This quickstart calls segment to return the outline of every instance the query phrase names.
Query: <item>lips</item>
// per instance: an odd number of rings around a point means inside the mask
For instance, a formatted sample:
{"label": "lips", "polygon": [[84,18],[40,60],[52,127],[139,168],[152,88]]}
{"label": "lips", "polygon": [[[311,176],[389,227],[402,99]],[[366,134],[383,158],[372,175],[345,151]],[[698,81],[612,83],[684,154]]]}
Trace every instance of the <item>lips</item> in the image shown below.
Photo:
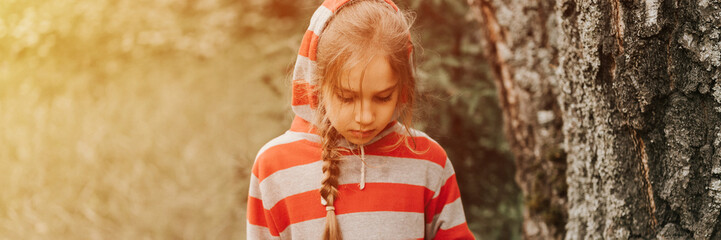
{"label": "lips", "polygon": [[374,132],[376,130],[368,130],[364,131],[356,130],[349,130],[349,131],[354,137],[359,138],[367,138],[371,136]]}

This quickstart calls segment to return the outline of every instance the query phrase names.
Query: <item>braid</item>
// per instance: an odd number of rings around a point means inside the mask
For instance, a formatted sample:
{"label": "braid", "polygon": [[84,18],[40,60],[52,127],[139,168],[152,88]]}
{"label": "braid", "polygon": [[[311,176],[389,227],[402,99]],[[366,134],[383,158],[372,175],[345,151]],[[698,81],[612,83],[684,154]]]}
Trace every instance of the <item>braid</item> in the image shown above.
{"label": "braid", "polygon": [[342,240],[339,227],[334,208],[334,202],[338,195],[338,178],[340,173],[340,169],[337,162],[340,160],[340,153],[337,146],[337,141],[340,135],[335,128],[328,126],[328,124],[326,129],[321,129],[322,143],[322,152],[321,156],[323,161],[322,166],[323,177],[321,181],[322,186],[319,191],[322,198],[326,203],[327,210],[326,223],[323,238],[325,240]]}

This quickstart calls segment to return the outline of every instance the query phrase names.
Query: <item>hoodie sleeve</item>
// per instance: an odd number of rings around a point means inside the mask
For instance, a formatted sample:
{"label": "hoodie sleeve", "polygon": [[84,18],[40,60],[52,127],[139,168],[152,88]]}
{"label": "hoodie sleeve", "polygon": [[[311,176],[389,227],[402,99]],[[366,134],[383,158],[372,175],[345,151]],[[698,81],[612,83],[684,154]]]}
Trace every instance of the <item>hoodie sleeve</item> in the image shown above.
{"label": "hoodie sleeve", "polygon": [[248,240],[255,239],[280,239],[279,233],[275,227],[269,210],[264,208],[262,194],[257,173],[257,162],[254,164],[250,180],[249,195],[247,205],[247,220],[246,231]]}
{"label": "hoodie sleeve", "polygon": [[443,171],[440,187],[436,192],[428,205],[426,214],[433,216],[431,222],[426,224],[426,239],[475,239],[467,224],[461,200],[455,172],[449,159],[447,159]]}

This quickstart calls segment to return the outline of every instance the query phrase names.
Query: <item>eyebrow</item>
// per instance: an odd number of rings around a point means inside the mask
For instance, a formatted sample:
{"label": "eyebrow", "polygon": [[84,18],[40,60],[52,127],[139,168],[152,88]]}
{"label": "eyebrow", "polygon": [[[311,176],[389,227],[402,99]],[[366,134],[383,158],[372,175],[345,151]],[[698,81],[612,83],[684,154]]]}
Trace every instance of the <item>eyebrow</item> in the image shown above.
{"label": "eyebrow", "polygon": [[[397,85],[397,83],[383,90],[376,92],[378,93],[382,93],[387,92],[394,89]],[[345,92],[353,94],[358,94],[358,92],[348,89],[341,87],[341,92]]]}

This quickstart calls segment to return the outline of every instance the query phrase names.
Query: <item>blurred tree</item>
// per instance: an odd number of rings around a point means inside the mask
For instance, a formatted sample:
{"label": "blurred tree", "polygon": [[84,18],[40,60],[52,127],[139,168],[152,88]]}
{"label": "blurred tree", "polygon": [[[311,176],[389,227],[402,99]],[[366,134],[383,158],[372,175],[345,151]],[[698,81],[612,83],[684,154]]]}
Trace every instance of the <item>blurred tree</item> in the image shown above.
{"label": "blurred tree", "polygon": [[485,44],[499,90],[511,146],[517,158],[519,182],[525,195],[524,218],[524,237],[530,239],[582,239],[593,238],[616,239],[721,239],[721,47],[721,1],[590,1],[560,0],[547,2],[470,0],[474,14],[481,23]]}
{"label": "blurred tree", "polygon": [[[524,194],[524,238],[539,239],[552,239],[562,237],[567,216],[566,201],[565,153],[560,147],[562,139],[560,134],[562,122],[560,117],[560,107],[556,100],[559,91],[552,85],[555,78],[555,67],[558,63],[557,50],[552,44],[555,29],[546,27],[555,24],[551,14],[555,6],[550,2],[516,3],[497,7],[488,1],[471,1],[474,16],[481,22],[484,36],[481,40],[486,49],[485,54],[492,67],[505,120],[505,130],[516,160],[516,180]],[[500,10],[504,15],[495,14]]]}
{"label": "blurred tree", "polygon": [[459,0],[411,0],[396,2],[400,5],[405,6],[416,13],[415,33],[418,37],[417,41],[422,48],[419,52],[420,57],[418,75],[421,84],[420,89],[422,100],[417,126],[436,139],[446,150],[449,157],[455,166],[466,214],[470,228],[480,237],[487,239],[520,239],[521,207],[520,192],[514,182],[514,165],[502,131],[502,117],[494,84],[489,74],[491,70],[483,57],[477,23],[471,18],[467,3]]}

